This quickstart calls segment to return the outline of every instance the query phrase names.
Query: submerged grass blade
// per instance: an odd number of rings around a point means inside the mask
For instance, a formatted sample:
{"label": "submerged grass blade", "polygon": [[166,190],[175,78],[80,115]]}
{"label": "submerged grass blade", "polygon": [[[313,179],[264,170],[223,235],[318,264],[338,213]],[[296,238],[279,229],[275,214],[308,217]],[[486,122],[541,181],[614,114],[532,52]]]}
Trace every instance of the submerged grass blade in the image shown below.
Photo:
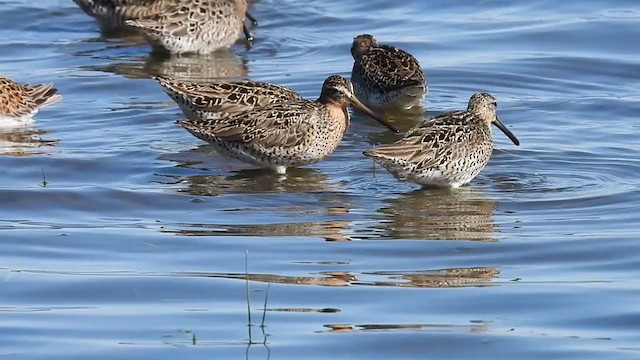
{"label": "submerged grass blade", "polygon": [[263,328],[264,328],[264,326],[266,315],[267,306],[269,294],[271,283],[269,283],[267,288],[266,291],[264,304],[262,318],[260,327]]}

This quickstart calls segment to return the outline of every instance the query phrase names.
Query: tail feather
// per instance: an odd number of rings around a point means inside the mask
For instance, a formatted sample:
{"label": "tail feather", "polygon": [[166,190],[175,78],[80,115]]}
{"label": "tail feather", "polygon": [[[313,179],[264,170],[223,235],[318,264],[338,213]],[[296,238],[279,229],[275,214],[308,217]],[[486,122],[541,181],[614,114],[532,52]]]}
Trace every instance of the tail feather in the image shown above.
{"label": "tail feather", "polygon": [[186,118],[181,120],[177,120],[175,123],[179,126],[187,130],[193,134],[199,137],[201,137],[195,134],[201,134],[204,126],[203,121],[196,119],[190,119]]}
{"label": "tail feather", "polygon": [[134,20],[125,20],[125,24],[139,29],[148,34],[158,34],[162,32],[162,28],[155,20],[151,19],[138,19]]}
{"label": "tail feather", "polygon": [[62,100],[62,95],[58,93],[57,88],[53,88],[53,84],[49,83],[47,84],[41,84],[33,86],[29,86],[29,93],[36,107],[40,108],[48,106],[56,103]]}
{"label": "tail feather", "polygon": [[160,84],[164,84],[172,80],[172,78],[162,75],[151,75],[151,79],[152,79],[160,83]]}
{"label": "tail feather", "polygon": [[154,78],[162,88],[183,110],[190,117],[188,106],[186,109],[183,105],[188,105],[210,113],[206,118],[215,117],[220,117],[225,112],[239,112],[253,108],[254,106],[235,101],[236,100],[230,100],[228,95],[234,91],[226,89],[218,88],[214,85],[208,86],[204,84],[186,83],[177,82],[171,78],[163,76],[155,76]]}
{"label": "tail feather", "polygon": [[178,120],[175,122],[177,125],[186,129],[193,128],[194,122],[193,120],[187,119],[181,119],[183,120]]}
{"label": "tail feather", "polygon": [[158,82],[164,92],[175,102],[180,106],[187,116],[189,111],[188,107],[184,107],[185,104],[189,104],[196,107],[195,101],[189,97],[190,92],[185,89],[178,83],[172,78],[160,75],[155,76],[151,77]]}
{"label": "tail feather", "polygon": [[181,87],[175,85],[175,80],[169,77],[161,75],[157,75],[155,76],[151,76],[152,79],[156,80],[163,89],[164,90],[172,90],[173,92],[182,93],[184,90],[180,88]]}
{"label": "tail feather", "polygon": [[186,130],[194,136],[204,141],[210,142],[213,140],[212,136],[203,130],[203,124],[197,120],[185,119],[177,120],[175,123]]}
{"label": "tail feather", "polygon": [[367,150],[363,152],[364,155],[373,158],[374,160],[387,161],[409,161],[412,159],[420,152],[421,148],[420,146],[412,145],[406,145],[394,144],[389,146],[384,146]]}

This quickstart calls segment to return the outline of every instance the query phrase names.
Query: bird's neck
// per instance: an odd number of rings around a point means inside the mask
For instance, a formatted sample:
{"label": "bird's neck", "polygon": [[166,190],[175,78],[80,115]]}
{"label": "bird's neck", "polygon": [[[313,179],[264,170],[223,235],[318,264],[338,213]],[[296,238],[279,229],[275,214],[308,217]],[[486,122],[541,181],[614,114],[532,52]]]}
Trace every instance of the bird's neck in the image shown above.
{"label": "bird's neck", "polygon": [[327,111],[329,115],[329,122],[331,127],[343,127],[345,132],[349,126],[350,122],[350,115],[348,109],[348,105],[336,102],[330,102],[325,104]]}

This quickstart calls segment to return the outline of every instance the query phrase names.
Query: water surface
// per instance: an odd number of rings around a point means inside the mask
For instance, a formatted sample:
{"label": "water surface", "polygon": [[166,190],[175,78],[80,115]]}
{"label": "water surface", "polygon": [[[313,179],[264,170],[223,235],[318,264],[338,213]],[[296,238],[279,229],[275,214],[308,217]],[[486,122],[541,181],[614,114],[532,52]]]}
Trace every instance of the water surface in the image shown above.
{"label": "water surface", "polygon": [[[64,101],[39,113],[34,124],[0,131],[0,292],[0,358],[17,359],[237,359],[415,359],[419,358],[632,359],[640,358],[640,275],[640,141],[638,135],[640,52],[634,39],[640,38],[640,10],[635,1],[531,1],[524,5],[508,1],[255,1],[251,12],[260,21],[253,49],[241,43],[205,58],[155,56],[137,37],[103,36],[94,22],[70,1],[4,1],[0,10],[0,72],[20,82],[54,82],[64,95]],[[334,73],[349,76],[352,63],[348,50],[353,36],[366,32],[415,54],[425,70],[431,88],[423,109],[429,116],[465,107],[471,93],[487,90],[497,98],[499,116],[522,141],[518,148],[497,131],[493,160],[476,180],[459,191],[427,190],[399,182],[360,154],[365,148],[397,139],[373,121],[356,114],[341,147],[323,163],[291,171],[286,179],[210,153],[211,148],[175,125],[180,112],[149,75],[160,74],[189,79],[247,78],[287,85],[309,98],[318,96],[323,79]],[[418,121],[422,111],[393,115],[396,125],[406,130]],[[248,278],[251,315],[248,319],[246,292]]]}

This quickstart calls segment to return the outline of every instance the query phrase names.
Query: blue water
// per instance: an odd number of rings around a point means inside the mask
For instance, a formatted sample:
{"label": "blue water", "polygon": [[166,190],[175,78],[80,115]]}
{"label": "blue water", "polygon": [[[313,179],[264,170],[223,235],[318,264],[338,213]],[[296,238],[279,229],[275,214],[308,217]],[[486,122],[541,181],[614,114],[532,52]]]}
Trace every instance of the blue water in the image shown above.
{"label": "blue water", "polygon": [[[640,85],[639,7],[636,1],[466,1],[254,1],[250,11],[260,21],[251,50],[241,43],[206,58],[158,58],[138,37],[103,36],[94,21],[68,0],[28,1],[0,1],[0,73],[23,83],[54,82],[64,95],[63,102],[39,112],[33,125],[0,131],[0,315],[0,358],[15,359],[328,359],[504,359],[640,359],[640,179]],[[471,93],[487,90],[498,99],[498,116],[522,140],[519,148],[497,131],[493,159],[477,179],[458,191],[419,190],[415,185],[400,183],[361,154],[362,150],[397,139],[373,121],[356,114],[340,148],[324,162],[292,171],[286,179],[213,154],[211,148],[173,124],[182,114],[149,75],[161,74],[188,79],[247,78],[287,85],[309,98],[317,97],[323,79],[334,73],[348,76],[352,65],[349,49],[353,36],[366,32],[414,54],[425,70],[431,88],[423,109],[429,116],[465,107]],[[407,130],[421,118],[421,113],[392,114],[396,125]]]}

